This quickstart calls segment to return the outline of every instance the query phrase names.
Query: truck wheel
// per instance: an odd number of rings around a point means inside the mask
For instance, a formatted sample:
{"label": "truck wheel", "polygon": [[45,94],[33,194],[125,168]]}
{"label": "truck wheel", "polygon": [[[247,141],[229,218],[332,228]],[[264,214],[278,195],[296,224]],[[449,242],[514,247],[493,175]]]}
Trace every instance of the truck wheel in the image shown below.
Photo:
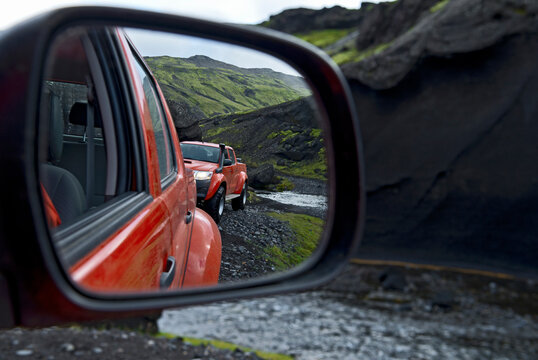
{"label": "truck wheel", "polygon": [[243,185],[243,188],[241,193],[239,197],[232,199],[232,209],[236,211],[239,210],[243,210],[245,207],[246,202],[247,198],[247,192],[246,181]]}
{"label": "truck wheel", "polygon": [[214,220],[218,224],[219,223],[224,210],[225,198],[225,187],[220,187],[217,191],[213,197],[205,202],[205,209]]}

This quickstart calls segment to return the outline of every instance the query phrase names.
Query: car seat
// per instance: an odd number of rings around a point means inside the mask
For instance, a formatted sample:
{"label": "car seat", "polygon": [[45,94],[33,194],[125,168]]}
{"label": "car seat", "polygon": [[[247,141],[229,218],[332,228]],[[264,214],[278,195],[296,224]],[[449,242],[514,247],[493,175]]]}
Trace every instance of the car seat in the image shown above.
{"label": "car seat", "polygon": [[70,172],[60,167],[56,166],[61,159],[63,148],[63,136],[64,122],[58,97],[49,92],[49,121],[48,152],[47,163],[41,164],[40,171],[40,180],[58,213],[63,224],[69,223],[85,212],[86,208],[86,199],[84,191],[78,179]]}

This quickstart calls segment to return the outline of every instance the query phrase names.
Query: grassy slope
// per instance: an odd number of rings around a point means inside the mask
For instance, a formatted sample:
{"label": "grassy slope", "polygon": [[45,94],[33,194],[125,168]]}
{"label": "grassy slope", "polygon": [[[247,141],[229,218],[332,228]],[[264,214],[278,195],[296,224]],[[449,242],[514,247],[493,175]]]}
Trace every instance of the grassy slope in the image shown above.
{"label": "grassy slope", "polygon": [[341,39],[347,35],[355,29],[351,28],[349,29],[333,29],[317,30],[306,33],[294,34],[298,37],[318,47],[322,48],[332,44]]}
{"label": "grassy slope", "polygon": [[278,270],[285,270],[290,269],[302,263],[309,258],[318,245],[320,240],[324,225],[324,220],[308,215],[292,213],[281,213],[271,212],[266,214],[279,220],[288,222],[292,230],[296,236],[296,243],[293,250],[284,252],[279,248],[275,246],[271,247],[266,250],[271,259],[274,263]]}
{"label": "grassy slope", "polygon": [[[242,158],[243,162],[249,166],[258,167],[265,163],[271,163],[278,172],[289,175],[320,180],[326,180],[327,167],[325,150],[323,146],[323,135],[321,129],[308,127],[297,127],[293,130],[283,130],[279,128],[297,121],[285,106],[280,106],[281,112],[277,115],[280,122],[271,121],[273,112],[269,108],[249,114],[254,114],[249,121],[244,119],[249,113],[237,117],[229,116],[215,124],[214,119],[201,124],[204,141],[216,143],[226,143],[234,148],[238,157]],[[304,136],[307,145],[315,149],[315,156],[299,161],[288,160],[283,162],[278,162],[281,158],[273,154],[284,150],[283,145],[300,135]],[[281,182],[272,189],[278,191],[291,190],[294,185],[281,178]],[[261,123],[256,121],[265,115],[269,118]],[[291,149],[297,149],[296,144]]]}
{"label": "grassy slope", "polygon": [[208,117],[220,114],[249,111],[292,100],[309,95],[309,91],[305,88],[301,88],[292,83],[282,79],[267,71],[254,72],[242,71],[242,69],[207,67],[201,67],[185,59],[163,56],[158,57],[147,57],[146,61],[152,70],[163,91],[166,98],[170,100],[185,101],[198,108]]}

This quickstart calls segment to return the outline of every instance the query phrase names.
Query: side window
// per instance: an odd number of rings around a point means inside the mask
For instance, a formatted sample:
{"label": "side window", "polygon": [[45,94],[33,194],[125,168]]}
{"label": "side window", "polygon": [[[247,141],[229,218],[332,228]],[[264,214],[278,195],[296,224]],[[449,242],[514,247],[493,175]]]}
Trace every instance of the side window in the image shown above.
{"label": "side window", "polygon": [[115,47],[106,36],[108,29],[77,27],[68,30],[56,37],[48,53],[43,77],[39,118],[40,129],[39,180],[42,194],[43,206],[54,244],[66,265],[71,266],[84,257],[141,211],[151,200],[151,196],[142,190],[143,175],[137,160],[141,155],[133,139],[133,128],[126,103],[121,95],[128,92],[120,80],[123,75],[119,70],[121,66],[114,55]]}
{"label": "side window", "polygon": [[[113,121],[109,105],[108,92],[96,90],[106,89],[94,48],[85,31],[72,31],[59,39],[49,54],[48,64],[43,83],[42,100],[40,116],[42,123],[47,124],[46,156],[42,156],[40,167],[40,181],[44,195],[52,214],[58,215],[53,227],[72,223],[91,210],[117,196],[117,155]],[[108,130],[103,127],[105,121],[108,125]]]}
{"label": "side window", "polygon": [[169,130],[167,124],[163,109],[159,99],[157,90],[152,82],[151,77],[135,55],[136,61],[136,67],[142,81],[145,97],[148,104],[154,132],[158,156],[161,181],[174,172],[176,168],[173,148]]}
{"label": "side window", "polygon": [[228,149],[229,153],[230,153],[230,157],[232,161],[232,164],[235,164],[236,162],[234,151],[230,149]]}
{"label": "side window", "polygon": [[224,158],[226,159],[230,159],[229,152],[228,154],[228,149],[225,149],[224,154]]}

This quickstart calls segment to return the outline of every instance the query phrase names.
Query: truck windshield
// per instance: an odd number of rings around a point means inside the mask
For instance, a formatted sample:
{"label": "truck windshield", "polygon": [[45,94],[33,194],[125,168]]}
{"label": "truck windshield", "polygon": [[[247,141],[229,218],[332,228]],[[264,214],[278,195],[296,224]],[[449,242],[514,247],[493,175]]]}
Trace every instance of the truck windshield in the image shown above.
{"label": "truck windshield", "polygon": [[206,146],[193,144],[184,144],[180,144],[182,153],[184,158],[194,160],[216,163],[218,163],[220,151],[221,150],[217,147]]}

